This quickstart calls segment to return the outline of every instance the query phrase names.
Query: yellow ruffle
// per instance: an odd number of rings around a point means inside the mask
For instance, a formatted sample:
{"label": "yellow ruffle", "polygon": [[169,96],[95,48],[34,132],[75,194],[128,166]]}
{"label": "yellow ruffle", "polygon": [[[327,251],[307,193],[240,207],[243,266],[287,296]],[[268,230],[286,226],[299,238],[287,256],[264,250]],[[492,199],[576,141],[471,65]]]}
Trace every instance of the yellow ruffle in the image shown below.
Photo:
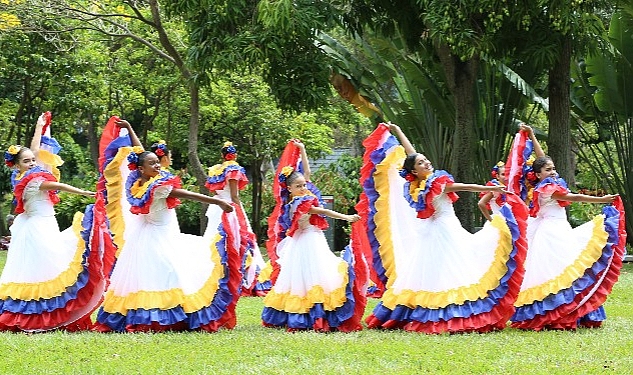
{"label": "yellow ruffle", "polygon": [[460,305],[467,301],[473,301],[479,299],[486,298],[489,291],[497,288],[500,284],[501,278],[508,272],[507,263],[513,248],[511,233],[504,219],[498,215],[494,215],[490,225],[497,229],[499,234],[499,238],[497,246],[495,250],[493,261],[489,269],[485,272],[477,283],[439,292],[403,290],[398,294],[394,294],[392,289],[386,290],[382,298],[383,305],[388,308],[393,309],[398,305],[403,305],[413,309],[417,306],[422,306],[426,308],[442,308],[452,304]]}
{"label": "yellow ruffle", "polygon": [[50,168],[51,172],[58,181],[60,181],[60,177],[61,173],[57,167],[62,165],[64,162],[60,156],[52,153],[46,150],[39,149],[37,157],[39,161],[45,164]]}
{"label": "yellow ruffle", "polygon": [[81,223],[84,214],[77,212],[73,218],[72,229],[78,241],[75,254],[67,269],[61,273],[55,278],[50,280],[37,283],[17,283],[13,282],[0,284],[0,299],[4,299],[11,298],[25,301],[45,299],[49,299],[60,296],[65,292],[67,288],[77,283],[78,276],[83,270],[82,264],[85,247],[85,243],[82,239],[80,233],[82,229]]}
{"label": "yellow ruffle", "polygon": [[110,313],[119,313],[125,315],[128,310],[142,308],[147,310],[152,309],[159,309],[166,310],[181,305],[186,313],[192,313],[210,305],[214,298],[219,287],[219,282],[224,276],[224,268],[221,263],[221,259],[217,245],[223,238],[217,233],[211,245],[211,256],[214,266],[212,271],[209,277],[203,286],[195,293],[187,295],[179,288],[175,288],[163,291],[140,291],[123,296],[115,295],[112,290],[106,292],[103,305],[104,310]]}
{"label": "yellow ruffle", "polygon": [[106,213],[109,220],[110,230],[113,236],[113,241],[118,249],[116,254],[117,258],[124,245],[125,241],[124,242],[125,223],[122,205],[122,200],[127,198],[124,195],[125,189],[123,177],[120,168],[123,163],[127,163],[127,156],[132,152],[133,147],[128,146],[120,148],[115,156],[112,160],[106,167],[103,173],[106,181],[106,188],[108,200],[106,206]]}
{"label": "yellow ruffle", "polygon": [[222,175],[227,167],[231,165],[239,165],[236,161],[232,160],[228,161],[226,161],[221,164],[217,164],[212,166],[208,168],[208,176],[210,177],[214,177]]}
{"label": "yellow ruffle", "polygon": [[593,224],[594,223],[592,236],[586,246],[575,261],[570,265],[564,269],[562,273],[553,279],[520,292],[515,303],[515,307],[531,304],[536,301],[542,301],[549,295],[555,294],[562,290],[570,288],[573,282],[584,275],[585,271],[589,268],[601,257],[603,249],[606,244],[608,238],[608,234],[604,228],[604,218],[601,214],[592,219]]}
{"label": "yellow ruffle", "polygon": [[151,184],[162,177],[159,173],[158,175],[154,176],[144,183],[141,184],[141,180],[140,179],[134,182],[130,188],[130,192],[134,198],[142,198]]}
{"label": "yellow ruffle", "polygon": [[328,294],[326,294],[321,286],[317,285],[310,289],[305,296],[292,295],[290,292],[284,293],[276,293],[274,286],[268,293],[264,299],[264,306],[289,313],[308,313],[311,308],[317,303],[322,303],[325,311],[332,311],[344,304],[346,300],[346,287],[349,281],[348,274],[348,269],[349,265],[345,262],[341,261],[338,267],[338,271],[341,275],[343,280],[342,285]]}
{"label": "yellow ruffle", "polygon": [[[380,257],[388,280],[386,287],[389,288],[397,276],[393,245],[391,237],[391,222],[390,217],[391,209],[389,199],[391,194],[389,182],[389,171],[404,160],[406,156],[403,146],[396,146],[393,150],[388,153],[383,161],[377,165],[373,175],[376,190],[378,197],[375,203],[376,212],[374,219],[376,224],[375,235],[380,244],[379,249]],[[393,192],[393,194],[402,194],[402,192]]]}
{"label": "yellow ruffle", "polygon": [[264,267],[260,272],[257,278],[258,282],[262,283],[270,280],[271,278],[272,273],[273,269],[270,261],[271,260],[267,261]]}

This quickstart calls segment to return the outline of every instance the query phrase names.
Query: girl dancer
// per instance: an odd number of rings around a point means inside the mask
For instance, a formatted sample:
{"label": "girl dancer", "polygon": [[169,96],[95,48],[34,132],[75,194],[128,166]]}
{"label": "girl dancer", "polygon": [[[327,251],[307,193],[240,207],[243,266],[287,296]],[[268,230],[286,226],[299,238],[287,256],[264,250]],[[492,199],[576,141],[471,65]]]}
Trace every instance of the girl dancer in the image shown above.
{"label": "girl dancer", "polygon": [[[235,305],[239,297],[240,269],[238,224],[230,204],[219,199],[181,189],[179,178],[161,170],[158,155],[132,146],[128,132],[116,125],[118,118],[112,117],[102,135],[101,152],[103,156],[101,185],[107,194],[107,208],[114,239],[118,252],[104,301],[97,318],[97,329],[101,331],[130,331],[198,330],[215,331],[223,327],[232,329],[235,325]],[[219,205],[226,212],[217,236],[211,239],[181,233],[171,211],[179,204],[179,198]],[[134,216],[124,215],[121,210],[127,206]],[[129,168],[120,168],[127,159]],[[123,192],[127,205],[122,203]],[[125,179],[126,169],[131,171]]]}
{"label": "girl dancer", "polygon": [[39,116],[30,148],[12,145],[5,154],[5,163],[14,169],[11,178],[16,205],[15,210],[17,215],[11,228],[11,240],[6,263],[0,278],[0,329],[15,331],[42,331],[60,328],[71,330],[89,329],[91,325],[90,315],[99,304],[105,285],[101,270],[100,254],[90,245],[93,214],[92,205],[87,208],[84,223],[80,214],[76,215],[72,226],[60,233],[53,206],[59,202],[57,191],[94,197],[95,193],[61,183],[49,172],[63,162],[56,154],[61,148],[55,140],[49,137],[50,112]]}
{"label": "girl dancer", "polygon": [[[493,220],[490,211],[497,214],[505,202],[505,194],[501,194],[493,192],[481,192],[478,206],[483,215],[488,221]],[[500,161],[493,168],[491,172],[493,179],[487,182],[485,186],[497,186],[506,187],[505,169],[505,162]]]}
{"label": "girl dancer", "polygon": [[355,305],[354,279],[355,275],[352,261],[339,258],[332,253],[323,232],[327,225],[323,215],[355,223],[361,218],[357,215],[346,215],[321,207],[318,190],[310,182],[310,169],[304,144],[297,140],[291,140],[283,154],[296,156],[288,158],[282,156],[275,192],[278,204],[269,221],[272,241],[270,250],[271,260],[280,268],[273,278],[273,287],[264,299],[264,309],[262,315],[263,325],[270,327],[286,327],[290,330],[311,329],[322,331],[336,330],[349,331],[360,329],[359,320],[362,310]]}
{"label": "girl dancer", "polygon": [[[454,212],[452,203],[459,197],[454,193],[460,191],[504,193],[503,187],[456,183],[447,172],[433,169],[431,162],[423,155],[417,152],[398,126],[381,124],[364,142],[366,149],[361,179],[364,190],[359,209],[360,213],[369,212],[365,223],[374,255],[374,270],[386,289],[380,302],[366,321],[370,328],[396,328],[427,333],[486,331],[504,328],[514,310],[513,305],[519,290],[523,274],[522,266],[526,250],[524,233],[526,214],[525,205],[513,195],[508,195],[508,203],[513,203],[513,211],[505,204],[479,232],[472,234],[462,228]],[[398,168],[403,159],[405,163],[399,174]],[[401,147],[390,131],[399,138]]]}
{"label": "girl dancer", "polygon": [[[599,197],[570,193],[564,180],[558,177],[553,161],[543,152],[530,127],[523,124],[520,129],[528,132],[533,140],[537,157],[532,166],[537,182],[534,190],[527,233],[529,251],[525,264],[525,276],[516,304],[516,312],[512,319],[512,327],[535,330],[548,329],[574,329],[582,316],[599,308],[617,280],[622,263],[626,235],[624,227],[624,212],[619,195],[607,195]],[[567,219],[565,209],[572,202],[581,202],[614,204],[603,208],[603,213],[584,224],[572,229]],[[599,321],[605,317],[599,313],[587,317],[589,325],[599,325],[590,321]]]}
{"label": "girl dancer", "polygon": [[[256,280],[265,266],[264,261],[257,243],[257,238],[253,232],[249,221],[245,213],[239,197],[239,191],[245,188],[248,183],[245,169],[237,163],[237,150],[231,142],[225,142],[221,150],[222,157],[225,162],[210,167],[208,171],[208,177],[205,185],[216,197],[225,201],[234,203],[240,224],[240,236],[241,240],[240,253],[244,255],[243,264],[242,296],[264,296],[270,288],[270,281],[262,283]],[[210,205],[207,211],[208,223],[205,236],[212,235],[216,231],[221,218],[222,211],[216,205]]]}

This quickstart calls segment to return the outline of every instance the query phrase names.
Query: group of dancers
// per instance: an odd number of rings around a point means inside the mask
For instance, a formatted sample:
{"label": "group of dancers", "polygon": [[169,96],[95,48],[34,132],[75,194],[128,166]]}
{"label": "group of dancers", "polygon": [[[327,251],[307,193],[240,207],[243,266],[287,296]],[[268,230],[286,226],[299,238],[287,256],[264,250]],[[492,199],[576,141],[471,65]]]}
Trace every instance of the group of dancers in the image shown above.
{"label": "group of dancers", "polygon": [[[113,115],[105,126],[99,145],[99,179],[94,193],[59,182],[59,144],[50,135],[50,112],[39,117],[30,148],[12,145],[5,153],[5,163],[14,169],[11,179],[15,200],[15,218],[5,267],[0,278],[0,330],[38,332],[56,329],[118,332],[232,329],[237,324],[235,308],[241,296],[263,296],[262,325],[287,329],[349,332],[366,328],[400,329],[428,333],[486,332],[511,327],[533,330],[599,326],[606,316],[602,306],[619,275],[626,239],[622,204],[618,195],[596,197],[571,193],[555,171],[553,161],[544,154],[530,127],[522,124],[507,162],[495,166],[495,181],[484,185],[455,182],[448,172],[434,169],[432,163],[415,149],[397,124],[379,124],[364,142],[365,150],[360,182],[364,190],[352,216],[323,208],[319,189],[310,182],[311,171],[305,145],[297,139],[289,141],[279,161],[273,187],[276,205],[268,220],[267,254],[270,261],[265,262],[238,195],[248,182],[245,169],[236,162],[237,148],[228,141],[221,150],[223,162],[209,168],[206,185],[212,197],[182,189],[180,179],[169,171],[172,156],[165,142],[157,142],[146,151],[128,122]],[[482,229],[473,234],[463,228],[452,209],[460,191],[482,193],[479,206],[487,219]],[[209,204],[206,228],[202,236],[181,233],[175,211],[182,198]],[[95,203],[76,215],[71,227],[61,232],[54,215],[58,191],[95,197]],[[328,225],[325,216],[353,223],[349,244],[338,257],[329,247],[323,232]],[[603,213],[573,230],[566,219],[565,206],[572,202],[604,203]],[[370,283],[380,301],[362,325]],[[537,159],[529,159],[533,149]]]}

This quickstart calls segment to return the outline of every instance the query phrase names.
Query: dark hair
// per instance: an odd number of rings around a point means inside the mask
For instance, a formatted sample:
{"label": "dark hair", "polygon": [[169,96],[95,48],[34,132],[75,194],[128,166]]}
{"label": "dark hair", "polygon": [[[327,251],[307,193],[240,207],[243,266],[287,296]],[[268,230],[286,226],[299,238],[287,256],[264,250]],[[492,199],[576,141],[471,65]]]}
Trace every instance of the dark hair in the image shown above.
{"label": "dark hair", "polygon": [[407,171],[411,172],[414,170],[415,166],[415,162],[419,154],[417,153],[412,153],[414,154],[409,154],[406,158],[403,164],[403,168]]}
{"label": "dark hair", "polygon": [[533,168],[534,173],[540,173],[542,169],[548,161],[553,163],[552,159],[548,156],[547,155],[545,156],[541,156],[535,159],[535,160],[532,165],[532,170]]}
{"label": "dark hair", "polygon": [[302,176],[303,176],[303,174],[295,170],[286,178],[286,185],[288,186],[292,184],[295,180]]}
{"label": "dark hair", "polygon": [[146,158],[149,157],[147,156],[151,154],[154,152],[148,151],[143,151],[142,153],[138,154],[138,157],[137,168],[141,166],[143,166],[144,163]]}

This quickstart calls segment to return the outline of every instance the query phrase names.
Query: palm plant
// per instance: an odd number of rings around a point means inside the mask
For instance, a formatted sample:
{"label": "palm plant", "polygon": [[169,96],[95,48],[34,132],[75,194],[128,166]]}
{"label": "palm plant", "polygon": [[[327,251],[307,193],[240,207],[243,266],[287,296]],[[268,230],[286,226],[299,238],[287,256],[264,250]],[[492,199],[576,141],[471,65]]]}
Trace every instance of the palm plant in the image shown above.
{"label": "palm plant", "polygon": [[[633,45],[629,42],[633,35],[633,5],[628,5],[623,7],[612,17],[609,30],[609,48],[601,54],[589,56],[586,61],[576,65],[573,90],[573,101],[578,122],[578,131],[581,136],[578,140],[578,156],[588,164],[601,179],[604,189],[618,193],[622,196],[627,215],[633,215],[633,172],[630,167],[633,162],[633,91]],[[633,223],[629,220],[627,224],[627,233],[633,233]]]}

